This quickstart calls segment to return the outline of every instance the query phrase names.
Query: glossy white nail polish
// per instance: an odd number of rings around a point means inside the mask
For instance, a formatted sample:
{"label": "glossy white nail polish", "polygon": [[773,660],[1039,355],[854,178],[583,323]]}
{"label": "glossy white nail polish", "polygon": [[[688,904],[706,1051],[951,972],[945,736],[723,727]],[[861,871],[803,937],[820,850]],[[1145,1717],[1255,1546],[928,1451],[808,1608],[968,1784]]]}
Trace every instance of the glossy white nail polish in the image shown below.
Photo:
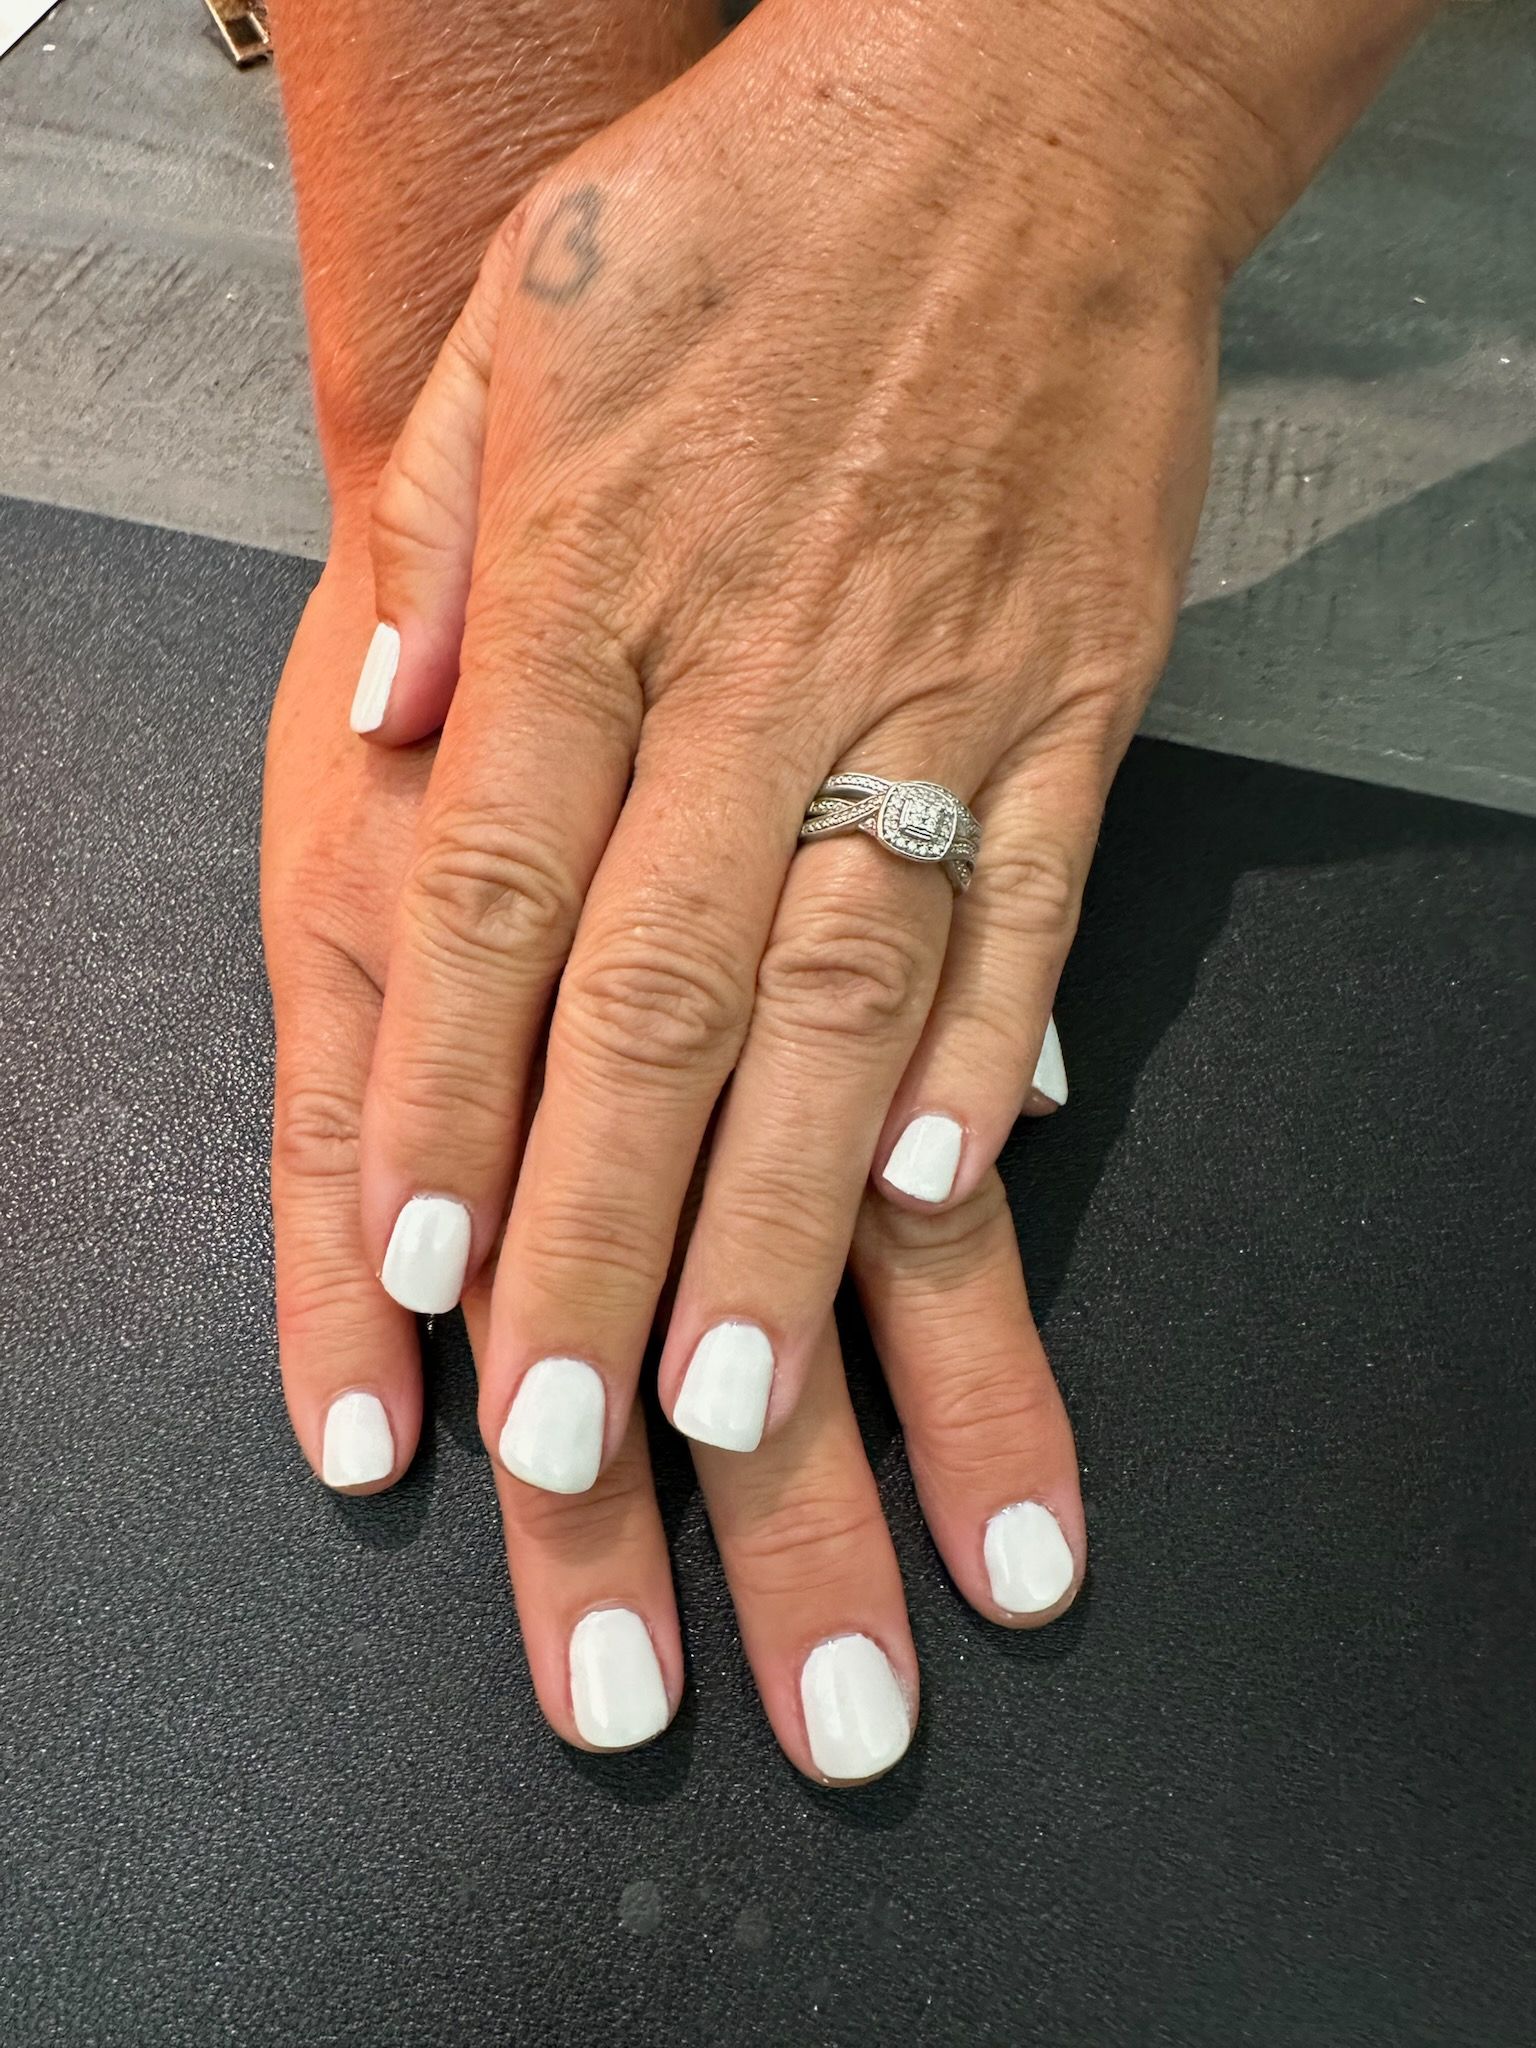
{"label": "glossy white nail polish", "polygon": [[889,1768],[903,1755],[910,1741],[911,1729],[906,1700],[892,1666],[879,1646],[865,1635],[851,1634],[820,1643],[809,1655],[801,1673],[801,1698],[811,1755],[817,1771],[830,1780],[861,1780]]}
{"label": "glossy white nail polish", "polygon": [[984,1556],[993,1597],[999,1607],[1012,1614],[1032,1614],[1052,1608],[1065,1596],[1073,1582],[1075,1567],[1070,1546],[1054,1515],[1039,1502],[1023,1502],[1004,1508],[987,1523],[984,1540]]}
{"label": "glossy white nail polish", "polygon": [[394,1443],[387,1411],[375,1394],[352,1390],[336,1397],[326,1413],[323,1436],[322,1477],[327,1487],[342,1488],[372,1483],[389,1476],[394,1466]]}
{"label": "glossy white nail polish", "polygon": [[515,1476],[536,1487],[563,1495],[586,1492],[597,1478],[602,1459],[606,1398],[603,1380],[593,1367],[579,1359],[551,1356],[531,1366],[518,1386],[499,1440],[500,1461]]}
{"label": "glossy white nail polish", "polygon": [[569,1666],[573,1715],[580,1736],[595,1747],[621,1750],[651,1740],[666,1727],[669,1715],[664,1679],[652,1640],[642,1617],[629,1609],[615,1608],[590,1612],[576,1626],[569,1641]]}
{"label": "glossy white nail polish", "polygon": [[386,712],[400,654],[400,635],[393,626],[381,623],[375,627],[353,697],[349,721],[352,732],[360,734],[372,732],[381,725]]}
{"label": "glossy white nail polish", "polygon": [[420,1314],[447,1313],[460,1299],[471,1240],[471,1218],[463,1204],[446,1197],[418,1196],[407,1202],[396,1220],[380,1275],[384,1289],[397,1303]]}
{"label": "glossy white nail polish", "polygon": [[881,1176],[889,1185],[915,1199],[927,1202],[938,1202],[947,1198],[953,1188],[963,1143],[963,1128],[952,1118],[938,1114],[924,1114],[913,1119],[898,1138]]}
{"label": "glossy white nail polish", "polygon": [[757,1448],[763,1434],[774,1369],[774,1353],[768,1337],[757,1325],[744,1321],[725,1321],[708,1330],[695,1347],[673,1410],[674,1426],[693,1440],[732,1451],[749,1452]]}
{"label": "glossy white nail polish", "polygon": [[1060,1107],[1068,1101],[1068,1085],[1060,1041],[1053,1015],[1048,1022],[1042,1047],[1031,1085]]}

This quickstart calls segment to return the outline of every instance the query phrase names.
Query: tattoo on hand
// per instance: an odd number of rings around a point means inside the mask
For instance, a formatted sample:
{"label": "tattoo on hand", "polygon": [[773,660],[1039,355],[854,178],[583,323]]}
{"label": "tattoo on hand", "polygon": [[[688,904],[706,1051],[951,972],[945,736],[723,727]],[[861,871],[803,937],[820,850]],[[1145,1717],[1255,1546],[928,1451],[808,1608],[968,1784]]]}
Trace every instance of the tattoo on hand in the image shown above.
{"label": "tattoo on hand", "polygon": [[587,185],[565,196],[539,229],[528,258],[520,289],[549,304],[566,305],[580,298],[603,267],[603,255],[594,232],[603,207],[603,194],[596,185]]}

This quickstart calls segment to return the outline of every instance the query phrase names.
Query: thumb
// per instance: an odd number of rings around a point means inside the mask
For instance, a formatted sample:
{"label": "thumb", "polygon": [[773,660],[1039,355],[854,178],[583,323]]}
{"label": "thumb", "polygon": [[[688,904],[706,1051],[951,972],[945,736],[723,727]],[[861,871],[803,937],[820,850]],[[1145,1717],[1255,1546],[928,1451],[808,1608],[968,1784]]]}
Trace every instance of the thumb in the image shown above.
{"label": "thumb", "polygon": [[407,419],[375,489],[369,522],[376,623],[364,660],[349,714],[352,731],[385,746],[407,745],[429,736],[441,726],[454,692],[474,548],[487,398],[506,241],[499,236]]}

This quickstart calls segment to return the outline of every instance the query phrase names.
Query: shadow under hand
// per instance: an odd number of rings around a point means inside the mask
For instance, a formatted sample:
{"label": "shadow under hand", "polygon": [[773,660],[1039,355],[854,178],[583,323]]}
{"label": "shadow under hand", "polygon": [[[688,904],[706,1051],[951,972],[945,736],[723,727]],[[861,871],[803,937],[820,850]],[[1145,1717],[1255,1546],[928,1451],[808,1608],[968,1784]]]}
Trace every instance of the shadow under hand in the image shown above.
{"label": "shadow under hand", "polygon": [[[1072,1091],[1058,1116],[1018,1124],[999,1162],[1020,1237],[1037,1322],[1047,1329],[1085,1211],[1132,1114],[1143,1070],[1188,1003],[1245,876],[1281,870],[1325,871],[1409,850],[1496,840],[1511,828],[1500,811],[1143,738],[1133,743],[1110,796],[1076,942],[1064,974],[1056,1006]],[[1268,677],[1280,688],[1299,668],[1330,719],[1355,700],[1364,729],[1382,729],[1381,700],[1393,702],[1400,753],[1434,747],[1404,677],[1428,677],[1443,721],[1454,715],[1479,726],[1481,755],[1505,761],[1513,786],[1531,750],[1527,646],[1536,627],[1536,586],[1506,570],[1503,531],[1536,487],[1536,442],[1457,476],[1335,536],[1255,587],[1194,606],[1182,617],[1169,666],[1169,692],[1210,698],[1263,705]],[[1258,959],[1242,967],[1254,1002],[1275,1002],[1277,962]]]}
{"label": "shadow under hand", "polygon": [[680,1792],[687,1780],[691,1766],[698,1711],[695,1689],[686,1685],[677,1713],[662,1736],[638,1749],[603,1756],[562,1744],[562,1755],[568,1769],[619,1804],[640,1807],[661,1804]]}
{"label": "shadow under hand", "polygon": [[1021,1243],[1036,1321],[1046,1335],[1080,1227],[1115,1148],[1131,1123],[1142,1072],[1191,999],[1208,953],[1226,927],[1236,886],[1255,870],[1327,868],[1426,844],[1497,835],[1509,827],[1497,814],[1277,766],[1211,755],[1142,739],[1133,745],[1110,799],[1077,942],[1062,982],[1057,1011],[1073,1091],[1068,1107],[1052,1118],[1018,1124],[999,1163]]}

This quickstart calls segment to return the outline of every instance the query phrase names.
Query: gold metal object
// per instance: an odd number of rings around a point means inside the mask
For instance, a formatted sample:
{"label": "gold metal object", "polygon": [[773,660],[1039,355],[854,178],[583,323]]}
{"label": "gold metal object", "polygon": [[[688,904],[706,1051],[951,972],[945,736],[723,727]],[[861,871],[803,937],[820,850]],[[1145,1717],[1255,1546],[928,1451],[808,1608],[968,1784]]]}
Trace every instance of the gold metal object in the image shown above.
{"label": "gold metal object", "polygon": [[272,56],[272,45],[267,21],[265,0],[206,0],[206,4],[227,54],[237,67],[244,68]]}

